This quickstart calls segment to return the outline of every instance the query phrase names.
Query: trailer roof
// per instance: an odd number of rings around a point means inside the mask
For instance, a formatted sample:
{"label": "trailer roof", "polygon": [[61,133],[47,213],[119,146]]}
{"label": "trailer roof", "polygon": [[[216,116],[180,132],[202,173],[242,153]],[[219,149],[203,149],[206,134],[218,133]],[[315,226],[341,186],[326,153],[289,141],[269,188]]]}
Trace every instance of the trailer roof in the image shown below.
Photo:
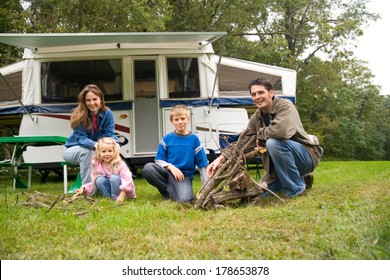
{"label": "trailer roof", "polygon": [[18,47],[27,48],[37,52],[48,50],[71,48],[72,50],[83,49],[87,46],[99,46],[98,49],[131,48],[194,48],[199,49],[212,42],[226,35],[226,32],[127,32],[125,33],[28,33],[0,33],[0,43],[2,43]]}

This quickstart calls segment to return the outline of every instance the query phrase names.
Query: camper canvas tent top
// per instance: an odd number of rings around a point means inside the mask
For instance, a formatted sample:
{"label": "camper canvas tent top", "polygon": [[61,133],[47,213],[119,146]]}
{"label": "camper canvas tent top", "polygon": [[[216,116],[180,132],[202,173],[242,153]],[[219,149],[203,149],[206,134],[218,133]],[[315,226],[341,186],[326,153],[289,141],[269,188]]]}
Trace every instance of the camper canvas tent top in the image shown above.
{"label": "camper canvas tent top", "polygon": [[[253,105],[247,87],[249,81],[258,77],[265,77],[273,83],[277,95],[295,102],[296,71],[288,69],[215,55],[211,43],[227,34],[223,32],[180,32],[178,33],[145,33],[15,34],[0,34],[0,42],[25,48],[23,61],[13,65],[0,68],[0,72],[7,78],[17,74],[21,81],[19,97],[24,106],[3,99],[4,89],[0,83],[0,118],[12,115],[21,116],[19,135],[53,135],[68,136],[71,132],[69,124],[70,111],[77,105],[77,96],[83,86],[88,83],[97,83],[104,93],[107,104],[114,112],[116,124],[116,131],[121,141],[121,154],[132,165],[141,165],[153,159],[159,142],[162,136],[173,129],[169,119],[169,109],[178,103],[189,106],[191,117],[190,130],[197,134],[207,150],[219,152],[219,133],[237,134],[244,129],[248,121],[247,113],[243,106]],[[61,151],[58,147],[52,147],[53,151],[42,153],[39,148],[28,150],[25,154],[25,160],[32,162],[62,162]],[[26,115],[26,109],[32,116]]]}
{"label": "camper canvas tent top", "polygon": [[228,34],[225,32],[134,32],[130,33],[39,33],[27,34],[5,33],[0,33],[1,39],[1,43],[32,50],[35,54],[59,52],[80,51],[119,49],[190,49],[192,50],[204,48],[216,40]]}

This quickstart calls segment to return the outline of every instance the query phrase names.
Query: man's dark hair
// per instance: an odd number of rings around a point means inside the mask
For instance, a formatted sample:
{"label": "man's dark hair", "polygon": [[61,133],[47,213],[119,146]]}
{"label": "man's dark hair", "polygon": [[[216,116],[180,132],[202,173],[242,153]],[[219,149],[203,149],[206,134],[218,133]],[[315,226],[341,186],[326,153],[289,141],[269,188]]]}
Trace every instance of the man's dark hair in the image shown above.
{"label": "man's dark hair", "polygon": [[256,79],[251,81],[248,85],[249,92],[251,91],[251,87],[255,85],[259,85],[263,86],[269,91],[273,89],[273,87],[271,83],[268,80],[264,78],[258,78]]}

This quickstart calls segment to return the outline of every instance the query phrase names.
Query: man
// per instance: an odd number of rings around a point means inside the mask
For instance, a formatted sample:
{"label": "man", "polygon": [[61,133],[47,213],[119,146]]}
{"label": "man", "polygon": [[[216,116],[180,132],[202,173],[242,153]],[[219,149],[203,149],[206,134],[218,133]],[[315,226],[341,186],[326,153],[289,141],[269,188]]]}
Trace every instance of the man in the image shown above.
{"label": "man", "polygon": [[[239,149],[247,142],[251,136],[256,135],[256,139],[244,152],[248,152],[256,147],[265,147],[267,151],[262,154],[263,165],[266,171],[265,175],[261,178],[261,182],[267,183],[269,189],[274,192],[284,192],[287,197],[294,197],[299,195],[312,186],[313,180],[313,176],[312,172],[318,164],[323,153],[323,149],[319,145],[317,138],[306,133],[301,122],[299,114],[294,105],[291,101],[276,97],[271,83],[265,79],[256,79],[248,85],[251,96],[254,103],[258,109],[250,119],[246,130],[239,139],[236,144]],[[232,148],[223,150],[221,155],[208,166],[206,174],[210,177],[222,163],[226,161],[230,153]]]}

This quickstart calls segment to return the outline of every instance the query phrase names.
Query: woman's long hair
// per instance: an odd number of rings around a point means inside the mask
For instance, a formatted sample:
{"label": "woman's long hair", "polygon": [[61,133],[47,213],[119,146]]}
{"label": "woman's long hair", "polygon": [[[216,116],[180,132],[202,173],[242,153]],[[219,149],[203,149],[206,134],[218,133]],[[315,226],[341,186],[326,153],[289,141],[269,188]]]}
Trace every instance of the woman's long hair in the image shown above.
{"label": "woman's long hair", "polygon": [[122,161],[120,154],[120,147],[119,145],[113,138],[109,137],[104,137],[100,139],[99,139],[97,143],[97,145],[94,156],[95,161],[103,162],[101,155],[102,146],[105,145],[112,145],[114,152],[114,156],[110,162],[109,166],[111,170],[115,173],[116,173],[121,161]]}
{"label": "woman's long hair", "polygon": [[104,98],[104,97],[100,89],[97,85],[93,84],[89,84],[84,87],[80,93],[79,92],[78,99],[79,105],[72,111],[71,118],[71,128],[73,129],[80,125],[80,124],[87,130],[91,129],[92,125],[89,116],[89,111],[86,105],[86,100],[85,102],[86,95],[90,92],[94,93],[95,94],[99,97],[101,101],[101,105],[99,109],[99,111],[101,110],[105,111],[109,108],[105,105]]}

